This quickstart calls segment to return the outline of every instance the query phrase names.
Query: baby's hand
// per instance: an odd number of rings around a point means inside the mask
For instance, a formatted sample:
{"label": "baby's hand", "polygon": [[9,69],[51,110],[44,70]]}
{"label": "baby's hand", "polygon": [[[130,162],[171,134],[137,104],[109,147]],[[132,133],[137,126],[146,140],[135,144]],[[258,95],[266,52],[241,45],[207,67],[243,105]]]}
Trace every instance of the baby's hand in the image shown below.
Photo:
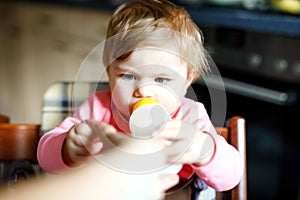
{"label": "baby's hand", "polygon": [[202,165],[206,163],[210,160],[213,155],[214,151],[214,141],[210,135],[202,132],[196,129],[193,125],[177,120],[172,120],[167,122],[163,129],[159,133],[156,137],[160,140],[167,145],[166,151],[167,153],[167,162],[172,163],[193,164]]}
{"label": "baby's hand", "polygon": [[88,123],[84,122],[83,122],[72,127],[68,133],[63,146],[63,158],[66,164],[70,166],[75,166],[79,165],[92,155],[99,153],[103,146],[101,142],[97,140],[97,136],[94,132],[93,130]]}

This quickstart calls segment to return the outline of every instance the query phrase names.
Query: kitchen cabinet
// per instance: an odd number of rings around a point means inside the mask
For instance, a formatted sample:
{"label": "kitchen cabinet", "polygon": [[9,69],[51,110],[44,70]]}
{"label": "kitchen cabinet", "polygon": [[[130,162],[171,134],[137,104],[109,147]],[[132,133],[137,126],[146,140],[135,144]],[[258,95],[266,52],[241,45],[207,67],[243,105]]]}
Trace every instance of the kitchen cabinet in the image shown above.
{"label": "kitchen cabinet", "polygon": [[241,30],[258,32],[270,34],[275,34],[293,37],[300,37],[300,17],[295,15],[282,14],[278,13],[270,12],[266,12],[250,11],[242,9],[225,8],[219,7],[206,7],[196,8],[186,7],[187,10],[196,23],[206,26],[223,27],[237,29]]}
{"label": "kitchen cabinet", "polygon": [[[111,15],[111,11],[103,11],[54,5],[31,3],[7,3],[0,3],[1,22],[0,37],[1,46],[0,55],[0,112],[10,116],[12,123],[40,123],[42,102],[43,95],[47,88],[53,83],[57,81],[75,81],[78,69],[91,50],[105,39],[106,28]],[[96,59],[90,62],[100,62]],[[101,80],[107,80],[106,75]]]}

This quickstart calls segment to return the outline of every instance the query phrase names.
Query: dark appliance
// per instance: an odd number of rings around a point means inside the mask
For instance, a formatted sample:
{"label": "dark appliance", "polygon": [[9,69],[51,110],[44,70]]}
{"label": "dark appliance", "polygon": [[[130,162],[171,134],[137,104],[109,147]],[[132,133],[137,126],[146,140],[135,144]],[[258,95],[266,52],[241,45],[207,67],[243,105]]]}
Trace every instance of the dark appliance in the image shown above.
{"label": "dark appliance", "polygon": [[[299,169],[300,156],[298,134],[299,136],[300,90],[300,37],[283,36],[275,34],[271,34],[227,28],[223,28],[211,26],[205,26],[201,29],[204,31],[206,47],[216,64],[223,80],[226,92],[226,98],[227,102],[226,115],[227,118],[234,115],[240,115],[246,118],[247,141],[248,199],[255,200],[299,199],[300,188]],[[197,95],[198,100],[204,103],[209,113],[211,114],[211,104],[209,92],[204,84],[196,83],[193,88]],[[213,121],[216,125],[221,126],[218,121]],[[217,85],[213,90],[218,91]]]}

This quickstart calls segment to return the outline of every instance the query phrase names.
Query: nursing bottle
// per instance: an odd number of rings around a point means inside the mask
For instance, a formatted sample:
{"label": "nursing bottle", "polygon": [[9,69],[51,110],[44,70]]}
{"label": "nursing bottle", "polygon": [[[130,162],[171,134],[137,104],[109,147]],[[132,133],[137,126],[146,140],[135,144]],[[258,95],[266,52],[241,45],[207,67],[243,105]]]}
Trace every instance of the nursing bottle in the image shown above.
{"label": "nursing bottle", "polygon": [[134,137],[143,138],[147,138],[153,136],[159,129],[163,127],[163,126],[167,121],[171,119],[169,114],[159,103],[159,102],[151,98],[147,98],[141,100],[134,104],[131,115],[129,121],[130,128],[131,132]]}
{"label": "nursing bottle", "polygon": [[[160,130],[164,125],[167,121],[171,119],[170,115],[160,103],[154,99],[150,98],[146,98],[141,100],[134,104],[131,115],[129,119],[129,124],[132,136],[137,138],[146,139],[151,137],[160,131]],[[171,174],[169,173],[175,174],[179,172],[182,167],[182,164],[173,164],[168,166],[161,170],[161,173],[166,174]],[[165,145],[172,145],[172,141],[168,141]]]}

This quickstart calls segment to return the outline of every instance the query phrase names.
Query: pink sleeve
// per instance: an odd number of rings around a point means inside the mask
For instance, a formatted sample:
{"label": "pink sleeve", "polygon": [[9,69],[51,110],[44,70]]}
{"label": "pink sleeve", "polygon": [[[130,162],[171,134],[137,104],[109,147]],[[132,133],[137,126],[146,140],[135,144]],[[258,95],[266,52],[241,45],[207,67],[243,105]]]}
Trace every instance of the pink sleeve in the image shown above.
{"label": "pink sleeve", "polygon": [[[208,163],[204,165],[199,167],[192,165],[196,174],[208,185],[218,191],[223,191],[228,190],[236,186],[239,182],[243,174],[244,166],[244,162],[239,153],[232,145],[228,144],[224,137],[217,134],[212,135],[215,141],[215,151],[212,159]],[[196,126],[198,130],[209,133],[214,132],[210,129],[214,128],[207,113],[203,104],[188,99],[184,99],[182,107],[183,116],[187,116],[182,119]]]}
{"label": "pink sleeve", "polygon": [[204,165],[199,167],[193,166],[196,173],[206,184],[218,191],[223,191],[231,189],[237,185],[242,177],[244,168],[244,164],[242,159],[239,153],[233,146],[229,145],[223,137],[220,135],[216,143],[214,156],[210,162]]}
{"label": "pink sleeve", "polygon": [[43,135],[40,140],[38,146],[37,152],[37,156],[39,164],[42,168],[48,172],[53,173],[57,173],[61,171],[67,169],[71,168],[65,164],[62,158],[62,148],[67,132],[76,124],[87,119],[95,119],[100,121],[109,122],[111,117],[110,112],[110,95],[109,90],[104,90],[102,91],[98,91],[90,96],[78,109],[74,114],[74,117],[68,117],[58,126]]}
{"label": "pink sleeve", "polygon": [[42,136],[39,142],[37,152],[37,156],[39,164],[42,168],[48,172],[55,173],[56,173],[69,168],[64,162],[62,158],[62,147],[67,133],[72,126],[74,126],[77,121],[78,124],[78,120],[74,119],[75,118],[68,117],[57,127],[56,127]]}

